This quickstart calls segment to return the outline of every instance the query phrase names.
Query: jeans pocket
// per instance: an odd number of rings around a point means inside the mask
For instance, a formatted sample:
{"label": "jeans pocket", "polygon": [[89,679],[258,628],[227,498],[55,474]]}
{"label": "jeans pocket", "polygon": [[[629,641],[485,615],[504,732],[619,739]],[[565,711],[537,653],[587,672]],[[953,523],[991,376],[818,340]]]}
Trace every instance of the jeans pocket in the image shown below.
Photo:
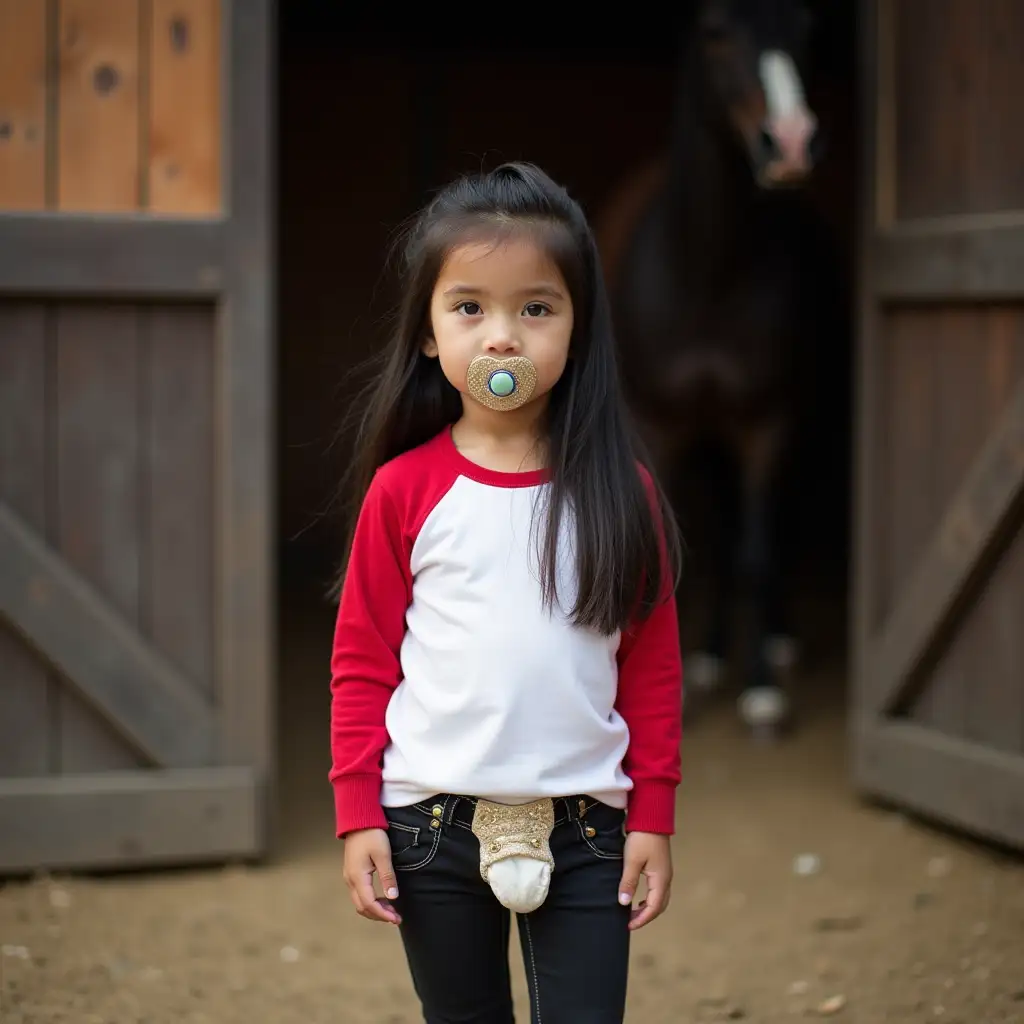
{"label": "jeans pocket", "polygon": [[580,837],[591,853],[598,858],[609,860],[622,860],[624,855],[625,835],[625,811],[610,806],[600,802],[595,802],[588,808],[584,817],[576,822]]}
{"label": "jeans pocket", "polygon": [[416,805],[406,807],[385,807],[384,811],[388,822],[387,833],[391,849],[392,863],[396,872],[417,870],[426,866],[436,854],[441,835],[440,821]]}

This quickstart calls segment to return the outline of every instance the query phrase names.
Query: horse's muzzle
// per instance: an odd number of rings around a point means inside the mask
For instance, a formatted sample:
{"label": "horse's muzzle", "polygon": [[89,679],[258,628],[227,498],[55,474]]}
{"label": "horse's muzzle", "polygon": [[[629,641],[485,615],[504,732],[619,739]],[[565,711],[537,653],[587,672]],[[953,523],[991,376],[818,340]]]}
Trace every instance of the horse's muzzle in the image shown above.
{"label": "horse's muzzle", "polygon": [[753,156],[758,184],[764,188],[798,187],[809,179],[824,150],[823,139],[815,118],[801,112],[784,118],[779,118],[763,127],[756,139]]}

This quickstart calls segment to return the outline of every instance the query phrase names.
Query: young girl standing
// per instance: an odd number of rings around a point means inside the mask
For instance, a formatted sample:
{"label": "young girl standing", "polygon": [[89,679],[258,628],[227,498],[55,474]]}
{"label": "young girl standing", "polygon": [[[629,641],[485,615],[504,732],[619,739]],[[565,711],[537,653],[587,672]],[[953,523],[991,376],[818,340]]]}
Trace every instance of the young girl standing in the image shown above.
{"label": "young girl standing", "polygon": [[[513,1020],[508,961],[510,911],[517,911],[534,1024],[620,1024],[624,1013],[630,932],[650,922],[668,905],[681,721],[681,668],[674,593],[679,543],[661,492],[637,459],[618,385],[610,317],[594,240],[580,207],[537,167],[511,163],[449,185],[422,212],[405,243],[404,286],[395,335],[370,399],[358,441],[357,518],[349,546],[332,656],[331,776],[347,886],[360,915],[399,926],[412,977],[427,1023],[504,1024]],[[641,874],[647,898],[631,909]]]}

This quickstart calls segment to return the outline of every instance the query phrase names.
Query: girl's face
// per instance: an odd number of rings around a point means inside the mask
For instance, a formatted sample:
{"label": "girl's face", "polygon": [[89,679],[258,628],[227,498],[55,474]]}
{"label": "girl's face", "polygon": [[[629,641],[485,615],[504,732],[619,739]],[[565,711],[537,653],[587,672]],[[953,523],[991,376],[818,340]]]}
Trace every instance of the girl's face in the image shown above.
{"label": "girl's face", "polygon": [[563,276],[546,252],[529,238],[512,238],[500,243],[474,242],[455,248],[444,263],[433,290],[430,309],[431,333],[422,345],[426,356],[439,358],[445,377],[462,395],[464,404],[475,401],[467,394],[467,370],[472,360],[481,354],[494,357],[525,356],[533,362],[538,377],[532,400],[523,408],[539,408],[565,369],[573,326],[573,306]]}

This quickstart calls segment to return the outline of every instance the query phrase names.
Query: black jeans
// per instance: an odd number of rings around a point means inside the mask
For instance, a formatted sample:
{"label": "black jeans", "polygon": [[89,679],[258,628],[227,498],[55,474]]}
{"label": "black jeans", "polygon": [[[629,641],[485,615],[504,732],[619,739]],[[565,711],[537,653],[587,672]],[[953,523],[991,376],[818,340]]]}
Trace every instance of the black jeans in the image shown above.
{"label": "black jeans", "polygon": [[[509,969],[510,913],[498,901],[480,874],[480,844],[470,828],[475,806],[472,798],[441,794],[426,803],[385,810],[399,892],[396,908],[402,917],[401,934],[412,977],[427,1024],[514,1024]],[[532,1024],[622,1024],[626,999],[630,909],[617,903],[624,844],[624,812],[584,796],[556,799],[551,848],[555,863],[547,899],[535,912],[517,918],[530,995]]]}

